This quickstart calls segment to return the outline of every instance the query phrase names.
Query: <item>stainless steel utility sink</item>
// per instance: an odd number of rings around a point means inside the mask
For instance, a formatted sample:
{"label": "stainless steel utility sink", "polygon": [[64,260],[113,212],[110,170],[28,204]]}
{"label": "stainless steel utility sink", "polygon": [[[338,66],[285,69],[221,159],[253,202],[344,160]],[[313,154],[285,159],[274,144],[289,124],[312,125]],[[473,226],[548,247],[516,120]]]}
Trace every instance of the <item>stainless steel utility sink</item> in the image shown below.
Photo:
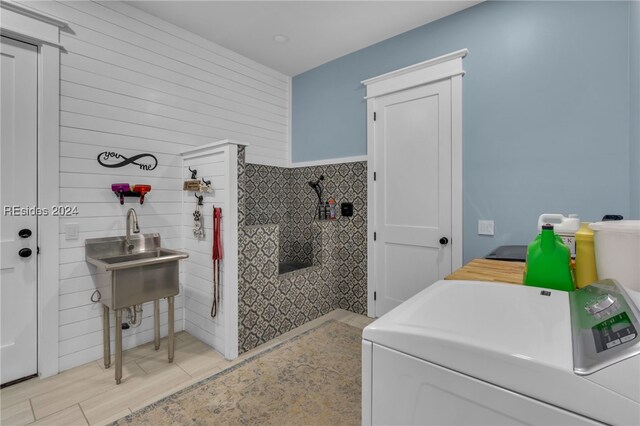
{"label": "stainless steel utility sink", "polygon": [[[85,243],[86,261],[97,267],[98,273],[94,282],[101,295],[101,302],[112,309],[121,309],[161,298],[177,295],[179,291],[178,278],[178,261],[188,257],[187,253],[161,247],[161,239],[159,233],[131,235],[128,242],[125,236],[87,239]],[[127,250],[129,245],[133,246],[131,251]]]}
{"label": "stainless steel utility sink", "polygon": [[148,251],[119,255],[111,257],[106,257],[98,259],[88,259],[89,262],[97,266],[102,267],[106,270],[110,270],[121,269],[152,264],[169,262],[187,257],[186,253],[164,248]]}
{"label": "stainless steel utility sink", "polygon": [[187,253],[161,247],[160,238],[159,234],[155,233],[153,234],[142,234],[129,237],[129,241],[133,247],[130,252],[126,247],[126,237],[122,236],[91,239],[86,240],[85,245],[86,261],[106,271],[128,268],[153,264],[171,262],[189,257]]}
{"label": "stainless steel utility sink", "polygon": [[[97,273],[94,277],[94,284],[100,294],[99,299],[103,306],[103,351],[105,368],[109,368],[111,363],[110,346],[110,328],[109,309],[113,309],[115,313],[116,383],[120,384],[122,376],[122,313],[124,309],[152,301],[154,302],[154,328],[155,350],[159,349],[160,343],[159,300],[166,297],[168,305],[168,360],[172,363],[174,355],[174,296],[179,293],[179,260],[189,257],[187,253],[161,247],[160,234],[141,234],[129,235],[129,212],[127,218],[127,236],[86,239],[85,244],[86,261],[96,267]],[[134,212],[133,216],[137,225],[137,219]]]}

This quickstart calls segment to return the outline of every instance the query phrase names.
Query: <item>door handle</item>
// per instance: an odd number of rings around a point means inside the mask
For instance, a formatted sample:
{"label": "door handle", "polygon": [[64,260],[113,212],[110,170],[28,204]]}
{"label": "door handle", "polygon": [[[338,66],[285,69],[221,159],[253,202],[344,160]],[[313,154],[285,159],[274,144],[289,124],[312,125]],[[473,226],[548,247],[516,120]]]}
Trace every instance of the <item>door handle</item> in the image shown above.
{"label": "door handle", "polygon": [[29,248],[23,248],[19,250],[18,255],[23,258],[27,258],[31,256],[32,254],[32,250]]}
{"label": "door handle", "polygon": [[442,237],[441,239],[440,237],[439,243],[442,245],[447,245],[449,241],[447,237]]}
{"label": "door handle", "polygon": [[19,237],[22,238],[27,238],[31,236],[32,235],[32,231],[29,229],[21,229],[18,233]]}

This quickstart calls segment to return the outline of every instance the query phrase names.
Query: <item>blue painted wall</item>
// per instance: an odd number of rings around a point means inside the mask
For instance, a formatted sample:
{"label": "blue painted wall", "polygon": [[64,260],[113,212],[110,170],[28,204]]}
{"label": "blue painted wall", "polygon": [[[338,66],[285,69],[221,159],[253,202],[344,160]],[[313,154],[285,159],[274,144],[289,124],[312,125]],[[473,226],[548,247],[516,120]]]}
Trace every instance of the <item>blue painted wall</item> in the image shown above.
{"label": "blue painted wall", "polygon": [[[387,72],[463,48],[471,51],[463,63],[467,73],[463,80],[463,130],[464,260],[480,257],[501,244],[527,244],[535,237],[537,217],[544,212],[579,213],[584,220],[596,220],[606,213],[630,214],[629,111],[629,4],[622,2],[487,2],[340,58],[293,78],[293,101],[292,150],[293,162],[366,154],[366,124],[363,80]],[[478,219],[494,219],[495,237],[477,236]]]}
{"label": "blue painted wall", "polygon": [[630,217],[636,219],[640,219],[640,1],[635,1],[630,4],[629,25],[629,35],[630,39],[629,48],[630,108],[630,132],[629,130],[630,140]]}

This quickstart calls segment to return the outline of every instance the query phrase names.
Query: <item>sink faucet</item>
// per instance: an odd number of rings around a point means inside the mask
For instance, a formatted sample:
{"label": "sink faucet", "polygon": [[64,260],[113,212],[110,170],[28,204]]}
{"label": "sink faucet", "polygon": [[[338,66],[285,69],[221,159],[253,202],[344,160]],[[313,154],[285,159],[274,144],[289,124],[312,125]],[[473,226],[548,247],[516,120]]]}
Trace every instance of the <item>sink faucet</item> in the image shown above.
{"label": "sink faucet", "polygon": [[132,252],[134,245],[132,244],[130,239],[131,235],[131,217],[133,220],[133,232],[138,233],[140,232],[137,215],[134,209],[130,208],[127,213],[126,218],[126,230],[125,247],[128,252]]}

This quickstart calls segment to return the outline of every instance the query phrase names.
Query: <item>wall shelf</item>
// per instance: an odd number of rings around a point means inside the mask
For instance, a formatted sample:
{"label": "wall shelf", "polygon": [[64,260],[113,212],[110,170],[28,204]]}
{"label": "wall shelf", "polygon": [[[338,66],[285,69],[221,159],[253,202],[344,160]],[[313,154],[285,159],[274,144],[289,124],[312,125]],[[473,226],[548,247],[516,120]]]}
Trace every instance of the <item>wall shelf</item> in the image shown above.
{"label": "wall shelf", "polygon": [[134,197],[139,198],[140,205],[144,203],[145,195],[151,191],[151,186],[138,184],[132,187],[128,184],[112,184],[111,189],[116,196],[119,200],[121,205],[124,205],[124,197]]}

